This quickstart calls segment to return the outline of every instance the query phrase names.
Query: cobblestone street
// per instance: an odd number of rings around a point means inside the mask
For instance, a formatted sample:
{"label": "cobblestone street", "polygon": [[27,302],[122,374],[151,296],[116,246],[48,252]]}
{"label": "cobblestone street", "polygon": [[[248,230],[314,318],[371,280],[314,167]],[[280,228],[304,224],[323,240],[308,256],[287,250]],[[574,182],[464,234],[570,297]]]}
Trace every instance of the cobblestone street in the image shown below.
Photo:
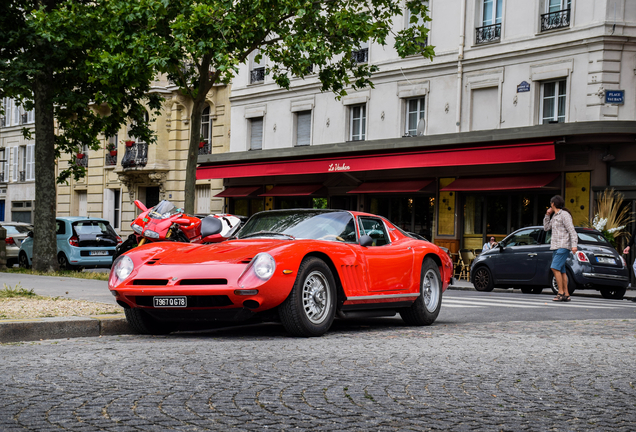
{"label": "cobblestone street", "polygon": [[0,430],[106,430],[110,431],[165,430],[317,430],[634,430],[636,426],[635,320],[607,320],[516,322],[484,324],[437,325],[425,328],[405,327],[400,320],[378,320],[361,322],[337,322],[325,337],[309,339],[290,338],[278,324],[164,337],[122,336],[1,345],[2,371],[0,405]]}

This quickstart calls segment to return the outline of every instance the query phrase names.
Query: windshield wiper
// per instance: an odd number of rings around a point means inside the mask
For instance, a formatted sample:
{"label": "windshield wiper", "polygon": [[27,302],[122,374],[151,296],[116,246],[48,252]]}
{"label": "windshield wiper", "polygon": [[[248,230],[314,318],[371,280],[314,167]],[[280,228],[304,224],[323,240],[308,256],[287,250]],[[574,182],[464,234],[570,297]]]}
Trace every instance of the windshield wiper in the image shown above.
{"label": "windshield wiper", "polygon": [[241,237],[241,238],[245,238],[257,236],[262,235],[276,235],[289,237],[290,239],[295,240],[295,237],[291,235],[284,233],[277,232],[271,231],[261,231],[253,233],[247,234]]}

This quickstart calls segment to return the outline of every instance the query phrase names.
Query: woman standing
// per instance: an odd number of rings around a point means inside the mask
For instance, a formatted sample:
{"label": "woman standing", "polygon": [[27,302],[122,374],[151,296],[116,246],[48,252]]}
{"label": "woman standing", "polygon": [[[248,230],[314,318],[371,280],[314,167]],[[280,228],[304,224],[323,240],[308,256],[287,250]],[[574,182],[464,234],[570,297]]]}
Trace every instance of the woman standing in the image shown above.
{"label": "woman standing", "polygon": [[565,201],[559,194],[550,199],[550,207],[547,211],[543,223],[545,231],[552,230],[551,239],[551,249],[553,253],[551,268],[554,274],[558,287],[558,294],[552,301],[562,301],[566,302],[570,301],[570,297],[568,289],[568,280],[565,266],[570,250],[574,253],[577,253],[578,238],[574,228],[571,213],[564,207]]}
{"label": "woman standing", "polygon": [[[633,233],[632,234],[629,242],[626,248],[625,248],[623,252],[625,255],[629,254],[631,247],[634,245],[636,236],[636,228],[635,228]],[[635,259],[633,266],[633,270],[635,275],[636,275],[636,261]],[[636,296],[631,300],[636,303]]]}

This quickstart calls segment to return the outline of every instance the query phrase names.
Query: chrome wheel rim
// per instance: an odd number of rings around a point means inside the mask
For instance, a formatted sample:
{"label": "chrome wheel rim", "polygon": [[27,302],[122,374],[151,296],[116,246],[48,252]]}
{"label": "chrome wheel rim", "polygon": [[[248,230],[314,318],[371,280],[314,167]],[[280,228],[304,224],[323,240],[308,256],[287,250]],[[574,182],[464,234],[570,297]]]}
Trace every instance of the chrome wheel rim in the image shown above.
{"label": "chrome wheel rim", "polygon": [[329,288],[329,284],[324,274],[318,271],[314,271],[309,274],[305,280],[303,286],[302,295],[303,309],[310,322],[314,324],[321,324],[327,317],[330,311],[331,305],[331,292]]}
{"label": "chrome wheel rim", "polygon": [[440,283],[438,278],[436,274],[433,270],[429,269],[424,276],[422,284],[422,293],[426,309],[430,312],[434,312],[437,308],[439,303],[440,294]]}
{"label": "chrome wheel rim", "polygon": [[551,287],[554,294],[558,294],[559,290],[558,289],[558,285],[556,281],[556,279],[553,274],[551,281]]}
{"label": "chrome wheel rim", "polygon": [[475,287],[481,290],[485,289],[488,286],[489,280],[488,272],[487,271],[483,269],[479,269],[475,274],[474,279],[475,283]]}

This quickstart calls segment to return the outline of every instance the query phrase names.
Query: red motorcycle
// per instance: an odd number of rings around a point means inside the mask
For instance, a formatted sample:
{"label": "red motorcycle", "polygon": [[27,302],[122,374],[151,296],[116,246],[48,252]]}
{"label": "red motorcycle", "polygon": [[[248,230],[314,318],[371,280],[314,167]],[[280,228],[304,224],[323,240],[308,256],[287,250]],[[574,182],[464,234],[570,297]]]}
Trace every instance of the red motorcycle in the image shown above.
{"label": "red motorcycle", "polygon": [[137,199],[134,204],[143,212],[130,224],[134,233],[128,236],[127,240],[118,245],[114,259],[136,246],[142,246],[145,242],[174,241],[192,243],[213,243],[223,241],[238,231],[244,219],[233,215],[210,215],[202,218],[184,213],[182,209],[175,207],[170,201],[164,200],[155,206],[149,209]]}

